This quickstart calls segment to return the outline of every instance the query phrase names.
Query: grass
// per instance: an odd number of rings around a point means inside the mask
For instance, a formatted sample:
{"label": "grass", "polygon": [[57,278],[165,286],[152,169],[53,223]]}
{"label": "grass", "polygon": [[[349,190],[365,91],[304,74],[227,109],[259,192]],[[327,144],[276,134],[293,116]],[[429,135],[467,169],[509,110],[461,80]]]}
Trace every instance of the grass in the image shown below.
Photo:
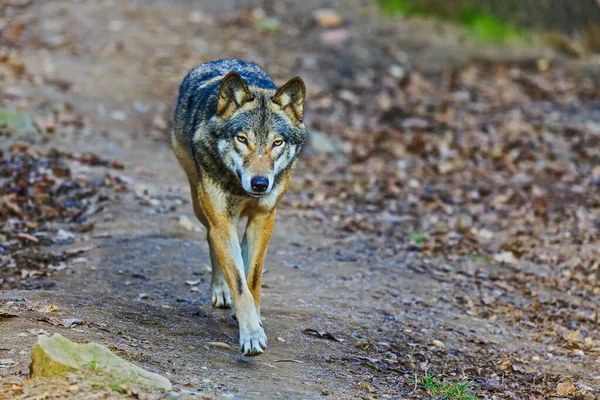
{"label": "grass", "polygon": [[439,5],[421,4],[417,1],[405,0],[379,0],[380,7],[384,12],[394,15],[402,15],[406,17],[416,16],[423,17],[434,17],[457,23],[466,27],[469,33],[470,38],[479,41],[487,43],[513,43],[526,32],[513,26],[503,21],[484,11],[474,7],[464,6],[457,8],[447,3],[441,2]]}
{"label": "grass", "polygon": [[123,382],[119,381],[115,382],[108,386],[111,390],[121,394],[126,394],[127,390],[126,391],[126,386],[124,386]]}
{"label": "grass", "polygon": [[410,239],[414,242],[418,244],[419,244],[423,243],[424,239],[423,235],[417,231],[411,231],[410,234]]}
{"label": "grass", "polygon": [[9,109],[4,108],[0,108],[0,127],[4,127],[9,130],[14,131],[34,131],[33,123],[26,115],[16,111]]}
{"label": "grass", "polygon": [[437,381],[429,375],[426,375],[423,379],[417,382],[423,386],[431,396],[438,397],[441,399],[454,400],[479,400],[473,396],[471,386],[472,386],[471,382],[467,381],[447,383]]}
{"label": "grass", "polygon": [[99,367],[96,361],[97,360],[92,360],[89,364],[90,369],[95,370],[97,370]]}

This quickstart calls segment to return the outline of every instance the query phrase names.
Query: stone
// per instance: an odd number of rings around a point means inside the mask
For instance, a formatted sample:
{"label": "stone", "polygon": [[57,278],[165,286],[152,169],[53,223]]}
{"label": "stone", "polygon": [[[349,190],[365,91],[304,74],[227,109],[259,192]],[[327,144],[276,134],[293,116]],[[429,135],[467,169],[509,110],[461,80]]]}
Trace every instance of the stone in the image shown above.
{"label": "stone", "polygon": [[338,13],[333,10],[329,9],[319,9],[314,11],[313,16],[314,19],[321,28],[337,28],[341,27],[343,23],[343,19]]}
{"label": "stone", "polygon": [[178,227],[186,231],[193,232],[194,232],[199,230],[197,226],[186,216],[180,216],[178,220]]}
{"label": "stone", "polygon": [[32,120],[26,115],[14,110],[7,108],[0,108],[0,128],[3,127],[9,130],[24,133],[35,133],[36,130]]}
{"label": "stone", "polygon": [[52,336],[40,335],[32,351],[32,364],[30,369],[31,377],[51,377],[62,373],[83,370],[101,371],[119,378],[119,382],[131,386],[141,385],[146,387],[170,390],[172,386],[168,379],[158,374],[147,371],[119,357],[110,351],[106,346],[93,342],[82,344],[72,342],[58,333]]}

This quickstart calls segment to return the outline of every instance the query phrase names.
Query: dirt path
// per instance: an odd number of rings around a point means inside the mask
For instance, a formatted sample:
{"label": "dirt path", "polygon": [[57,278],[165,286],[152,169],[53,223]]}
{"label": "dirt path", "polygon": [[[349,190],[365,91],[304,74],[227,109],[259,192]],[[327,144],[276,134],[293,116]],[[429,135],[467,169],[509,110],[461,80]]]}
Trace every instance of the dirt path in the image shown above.
{"label": "dirt path", "polygon": [[[256,14],[232,2],[155,1],[151,2],[40,1],[20,11],[11,24],[24,27],[12,40],[27,74],[3,83],[2,91],[14,105],[21,103],[32,115],[66,102],[84,119],[84,128],[71,132],[60,129],[47,140],[27,136],[37,147],[80,153],[88,151],[124,163],[124,171],[73,164],[76,173],[94,176],[116,174],[127,183],[128,191],[110,195],[101,213],[94,217],[95,229],[72,244],[89,250],[64,270],[24,284],[28,290],[3,290],[0,303],[19,312],[20,318],[0,319],[0,358],[16,362],[0,370],[0,381],[17,384],[26,374],[30,350],[39,331],[59,332],[72,339],[114,345],[121,356],[170,379],[174,385],[173,397],[308,398],[428,398],[413,380],[430,373],[448,380],[470,380],[480,398],[539,398],[556,395],[556,383],[572,378],[585,399],[598,395],[598,375],[590,370],[600,358],[586,347],[584,354],[564,352],[525,323],[514,323],[509,310],[494,316],[479,309],[479,301],[506,301],[528,310],[537,280],[527,280],[527,267],[522,270],[528,289],[489,279],[502,267],[473,256],[454,262],[405,247],[388,246],[380,236],[341,231],[331,211],[295,207],[313,200],[304,193],[303,182],[318,179],[314,163],[330,159],[331,167],[342,160],[335,155],[319,154],[315,143],[300,164],[295,185],[279,215],[265,270],[263,317],[269,341],[268,351],[259,358],[241,358],[236,344],[237,327],[228,312],[210,307],[208,256],[203,229],[191,233],[177,223],[183,215],[194,221],[185,179],[164,139],[178,82],[190,67],[213,58],[234,57],[257,60],[281,82],[294,73],[305,77],[315,102],[326,103],[328,91],[341,91],[348,79],[359,80],[374,68],[408,68],[407,59],[417,68],[461,63],[461,52],[440,54],[438,50],[451,46],[469,51],[448,39],[431,41],[426,23],[374,29],[378,16],[359,8],[360,2],[345,3],[343,13],[354,44],[344,50],[335,42],[349,33],[343,30],[326,37],[311,21],[310,10],[327,2],[265,2],[264,9],[277,18],[282,27],[277,33],[259,33]],[[308,120],[315,130],[327,130],[346,114],[322,112],[316,105]],[[40,320],[48,316],[40,307],[56,304],[52,318],[76,318],[87,323],[67,329]],[[370,117],[369,105],[340,125],[352,126]],[[305,327],[330,332],[339,342],[304,334]],[[578,300],[582,309],[594,311],[593,298]],[[411,230],[399,219],[393,227],[409,236]],[[92,391],[68,394],[73,398],[90,398]],[[215,347],[208,342],[224,342],[233,348]],[[24,137],[4,141],[3,148]],[[49,389],[29,387],[32,394]],[[52,390],[66,394],[66,385]],[[347,102],[358,101],[346,94]]]}

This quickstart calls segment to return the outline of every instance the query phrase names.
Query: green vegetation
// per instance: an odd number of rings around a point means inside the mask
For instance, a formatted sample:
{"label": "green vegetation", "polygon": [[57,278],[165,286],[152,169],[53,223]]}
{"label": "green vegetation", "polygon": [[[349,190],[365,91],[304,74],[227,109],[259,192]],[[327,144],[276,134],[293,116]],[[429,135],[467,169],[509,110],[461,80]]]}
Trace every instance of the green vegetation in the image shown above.
{"label": "green vegetation", "polygon": [[96,361],[97,360],[92,360],[89,364],[90,369],[95,370],[97,370],[99,367]]}
{"label": "green vegetation", "polygon": [[472,395],[471,382],[466,381],[460,382],[445,383],[437,381],[427,374],[423,379],[417,382],[419,384],[423,386],[431,396],[439,397],[440,399],[455,400],[479,400]]}
{"label": "green vegetation", "polygon": [[124,381],[119,381],[112,383],[109,387],[111,390],[121,394],[126,394],[127,392],[127,386],[122,382]]}
{"label": "green vegetation", "polygon": [[410,239],[414,242],[418,244],[419,244],[423,243],[424,239],[422,235],[422,234],[417,231],[413,231],[411,232],[410,233]]}
{"label": "green vegetation", "polygon": [[0,128],[5,128],[10,131],[14,131],[35,132],[32,120],[26,115],[11,109],[4,108],[0,108]]}
{"label": "green vegetation", "polygon": [[429,4],[425,2],[406,0],[378,0],[383,11],[389,14],[400,15],[407,17],[415,16],[424,17],[435,17],[464,25],[468,29],[470,37],[475,40],[490,43],[508,43],[513,42],[525,32],[495,17],[489,13],[472,6],[453,7],[451,4],[441,2],[437,5]]}

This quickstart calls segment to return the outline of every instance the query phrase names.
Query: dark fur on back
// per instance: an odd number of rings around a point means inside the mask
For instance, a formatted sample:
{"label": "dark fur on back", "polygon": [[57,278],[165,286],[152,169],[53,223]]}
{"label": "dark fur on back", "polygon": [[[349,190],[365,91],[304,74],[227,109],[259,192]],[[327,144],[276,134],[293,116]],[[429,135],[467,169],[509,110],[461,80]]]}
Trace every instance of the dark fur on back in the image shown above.
{"label": "dark fur on back", "polygon": [[[217,114],[217,101],[220,81],[215,81],[205,87],[201,87],[204,83],[212,79],[225,76],[232,71],[238,72],[249,86],[273,90],[277,89],[270,76],[255,63],[238,60],[223,59],[200,64],[188,73],[180,86],[177,106],[175,112],[175,124],[181,124],[181,127],[196,128],[200,119],[208,120]],[[185,132],[187,137],[189,133],[194,132]]]}
{"label": "dark fur on back", "polygon": [[[225,165],[222,155],[223,149],[218,147],[219,142],[229,138],[233,140],[236,134],[251,129],[257,133],[257,138],[266,140],[270,131],[275,131],[285,138],[286,142],[293,145],[293,154],[288,146],[286,157],[294,159],[303,146],[307,133],[303,124],[294,123],[284,112],[273,111],[272,98],[277,91],[277,87],[267,73],[255,63],[226,59],[201,64],[190,71],[181,84],[174,120],[174,134],[191,152],[198,174],[207,174],[222,184],[223,188],[236,195],[244,195],[244,191],[240,186],[238,177]],[[252,106],[237,111],[231,118],[223,119],[216,117],[221,79],[231,71],[239,73],[253,96]],[[275,183],[277,183],[290,166],[291,162],[275,176]]]}

